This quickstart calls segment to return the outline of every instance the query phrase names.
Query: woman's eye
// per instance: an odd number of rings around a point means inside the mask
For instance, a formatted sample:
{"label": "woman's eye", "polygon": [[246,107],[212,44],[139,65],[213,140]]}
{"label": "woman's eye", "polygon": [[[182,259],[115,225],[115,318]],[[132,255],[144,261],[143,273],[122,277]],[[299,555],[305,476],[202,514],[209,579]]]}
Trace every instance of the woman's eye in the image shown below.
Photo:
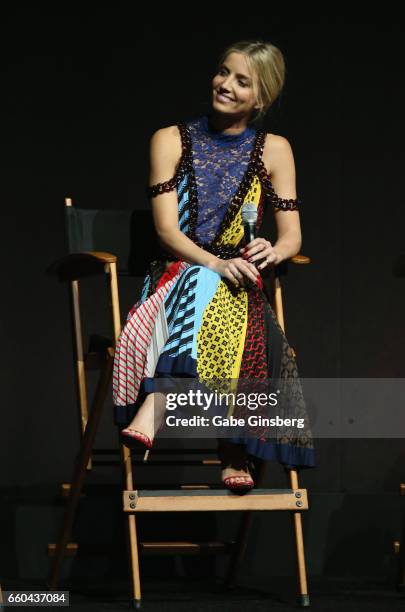
{"label": "woman's eye", "polygon": [[243,87],[247,87],[247,83],[243,81],[238,81],[239,85]]}

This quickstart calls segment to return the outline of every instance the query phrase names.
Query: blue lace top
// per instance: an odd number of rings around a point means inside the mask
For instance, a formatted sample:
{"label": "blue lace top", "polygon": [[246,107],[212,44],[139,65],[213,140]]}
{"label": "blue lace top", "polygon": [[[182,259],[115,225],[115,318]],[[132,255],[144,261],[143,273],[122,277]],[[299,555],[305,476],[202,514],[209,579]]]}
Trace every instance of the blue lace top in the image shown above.
{"label": "blue lace top", "polygon": [[211,127],[207,115],[186,123],[191,136],[193,161],[197,187],[198,213],[196,232],[196,236],[202,244],[210,242],[214,237],[228,207],[238,189],[240,183],[247,168],[254,142],[256,130],[249,127],[239,134],[234,135],[216,131]]}

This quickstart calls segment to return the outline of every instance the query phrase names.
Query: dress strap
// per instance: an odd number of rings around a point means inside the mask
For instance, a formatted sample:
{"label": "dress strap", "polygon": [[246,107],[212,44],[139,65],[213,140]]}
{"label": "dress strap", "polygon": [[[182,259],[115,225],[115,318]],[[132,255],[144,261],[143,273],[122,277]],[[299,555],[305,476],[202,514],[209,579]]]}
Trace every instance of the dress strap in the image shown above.
{"label": "dress strap", "polygon": [[270,178],[263,161],[263,153],[266,135],[266,131],[260,130],[257,143],[258,152],[256,158],[256,166],[259,177],[266,196],[268,197],[274,207],[278,210],[297,210],[302,203],[302,200],[298,198],[281,198],[275,191]]}
{"label": "dress strap", "polygon": [[182,153],[174,176],[169,180],[149,186],[146,189],[148,197],[155,197],[163,193],[166,193],[175,190],[189,169],[191,162],[190,154],[191,148],[191,141],[189,133],[184,123],[177,124],[180,133],[182,148]]}

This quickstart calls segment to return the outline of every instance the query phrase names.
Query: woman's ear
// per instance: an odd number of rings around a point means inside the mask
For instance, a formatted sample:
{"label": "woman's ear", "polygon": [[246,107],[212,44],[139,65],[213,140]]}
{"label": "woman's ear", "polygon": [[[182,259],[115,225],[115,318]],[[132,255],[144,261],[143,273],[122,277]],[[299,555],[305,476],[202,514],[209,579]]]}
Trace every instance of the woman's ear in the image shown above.
{"label": "woman's ear", "polygon": [[255,94],[256,102],[254,106],[254,109],[259,111],[262,110],[264,105],[263,104],[261,97],[260,92],[256,86],[255,90]]}

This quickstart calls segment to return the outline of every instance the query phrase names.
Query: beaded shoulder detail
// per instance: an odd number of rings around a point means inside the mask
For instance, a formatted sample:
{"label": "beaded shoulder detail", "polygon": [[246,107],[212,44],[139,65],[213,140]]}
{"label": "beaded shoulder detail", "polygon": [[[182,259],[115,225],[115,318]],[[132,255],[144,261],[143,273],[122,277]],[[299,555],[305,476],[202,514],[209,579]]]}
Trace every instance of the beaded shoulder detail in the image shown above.
{"label": "beaded shoulder detail", "polygon": [[[252,175],[252,170],[255,169],[258,175],[265,194],[276,210],[297,210],[302,203],[302,200],[298,198],[281,198],[275,191],[268,173],[266,169],[262,158],[266,134],[263,130],[258,130],[257,133],[255,146],[253,148],[250,165],[250,171],[247,172],[234,200],[234,204],[240,204],[241,196],[246,179]],[[179,123],[178,128],[180,132],[182,147],[182,152],[180,160],[174,176],[169,180],[147,187],[147,196],[152,197],[175,190],[179,185],[187,172],[191,172],[194,176],[191,146],[191,138],[188,129],[184,123]],[[225,217],[223,225],[229,220],[229,213]]]}
{"label": "beaded shoulder detail", "polygon": [[297,210],[302,203],[302,200],[298,198],[281,198],[275,191],[268,173],[262,159],[264,146],[266,136],[266,132],[260,130],[260,137],[258,143],[258,154],[256,158],[256,168],[264,191],[266,196],[272,204],[277,210]]}
{"label": "beaded shoulder detail", "polygon": [[147,187],[147,193],[148,197],[155,197],[163,193],[166,193],[175,190],[181,182],[190,166],[191,161],[190,157],[191,145],[191,140],[185,124],[179,123],[177,126],[180,132],[182,152],[176,171],[173,177],[166,181]]}

